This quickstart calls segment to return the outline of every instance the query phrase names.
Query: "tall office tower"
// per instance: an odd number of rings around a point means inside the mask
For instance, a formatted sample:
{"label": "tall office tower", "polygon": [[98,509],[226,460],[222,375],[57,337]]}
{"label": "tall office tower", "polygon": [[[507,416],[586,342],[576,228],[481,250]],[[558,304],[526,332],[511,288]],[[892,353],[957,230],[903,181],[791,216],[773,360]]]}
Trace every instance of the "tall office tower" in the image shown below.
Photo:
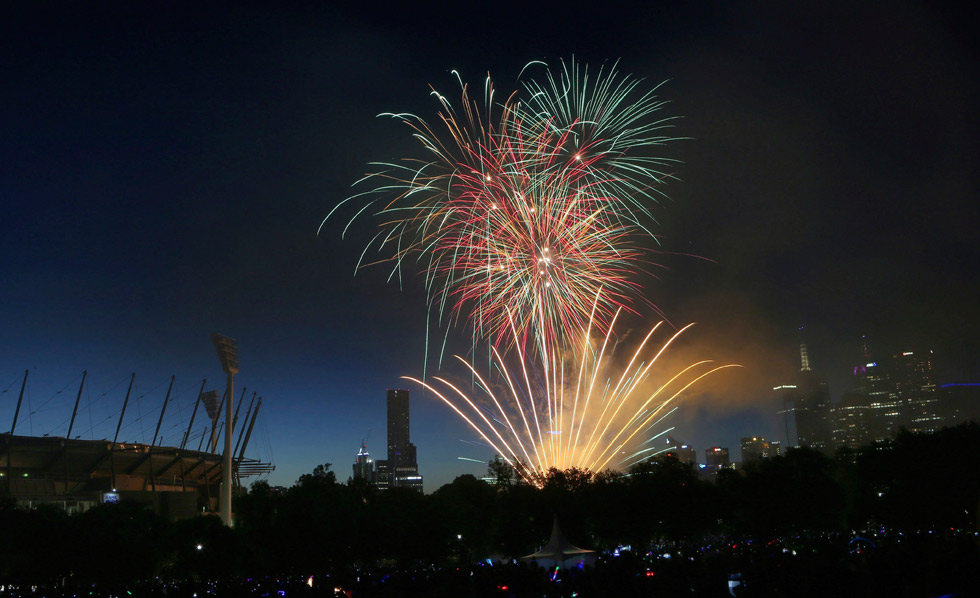
{"label": "tall office tower", "polygon": [[716,472],[720,469],[729,467],[730,463],[729,458],[729,452],[728,448],[720,447],[714,447],[706,449],[706,469],[711,472]]}
{"label": "tall office tower", "polygon": [[357,454],[353,466],[353,479],[362,479],[372,484],[375,482],[375,473],[374,462],[366,448],[366,445],[362,443],[362,445]]}
{"label": "tall office tower", "polygon": [[770,444],[764,437],[756,436],[751,437],[745,437],[741,438],[741,460],[743,464],[755,461],[759,461],[770,457]]}
{"label": "tall office tower", "polygon": [[[878,363],[873,357],[866,337],[862,337],[862,362],[853,368],[854,382],[853,393],[864,397],[863,401],[868,405],[868,426],[870,434],[870,440],[862,436],[856,440],[866,445],[869,441],[882,442],[892,438],[902,426],[907,426],[907,415],[902,399],[897,392],[887,363]],[[850,403],[855,404],[860,400],[853,398]]]}
{"label": "tall office tower", "polygon": [[833,452],[833,441],[831,432],[830,415],[831,400],[827,381],[810,368],[808,353],[806,343],[800,343],[801,368],[795,377],[794,384],[786,384],[774,387],[775,391],[782,393],[784,408],[780,413],[784,415],[787,439],[790,446],[808,447],[827,453]]}
{"label": "tall office tower", "polygon": [[673,437],[668,435],[666,438],[666,442],[668,449],[665,455],[673,456],[683,463],[697,464],[697,458],[695,449]]}
{"label": "tall office tower", "polygon": [[[848,445],[863,444],[873,441],[881,442],[889,440],[903,427],[913,432],[932,432],[950,423],[933,373],[932,352],[917,352],[907,351],[893,355],[882,363],[874,360],[865,338],[863,346],[863,363],[854,367],[854,391],[836,408],[837,434],[843,437]],[[845,424],[849,417],[852,424],[850,438]],[[864,428],[868,428],[871,433],[865,434]],[[861,419],[867,419],[867,424],[862,424]]]}
{"label": "tall office tower", "polygon": [[387,440],[388,444],[387,465],[388,487],[406,487],[422,492],[423,488],[423,478],[418,472],[416,446],[410,440],[409,390],[387,390]]}
{"label": "tall office tower", "polygon": [[769,441],[769,456],[772,458],[779,457],[783,455],[781,441]]}
{"label": "tall office tower", "polygon": [[844,394],[842,401],[832,407],[833,438],[835,446],[839,448],[846,447],[856,450],[860,447],[871,443],[874,439],[872,428],[873,421],[871,403],[867,394],[852,390]]}
{"label": "tall office tower", "polygon": [[944,424],[940,409],[940,397],[932,366],[932,351],[922,352],[906,351],[892,356],[893,379],[895,391],[902,401],[907,413],[906,422],[911,432],[933,432],[941,428]]}
{"label": "tall office tower", "polygon": [[862,336],[861,352],[858,364],[853,367],[852,389],[844,393],[841,402],[832,407],[833,440],[837,448],[846,447],[854,450],[875,440],[874,419],[875,411],[871,404],[880,405],[887,403],[889,395],[886,382],[876,363],[872,359],[867,337]]}
{"label": "tall office tower", "polygon": [[392,486],[392,479],[391,470],[388,459],[378,460],[375,463],[376,470],[375,475],[375,485],[379,490],[384,490]]}

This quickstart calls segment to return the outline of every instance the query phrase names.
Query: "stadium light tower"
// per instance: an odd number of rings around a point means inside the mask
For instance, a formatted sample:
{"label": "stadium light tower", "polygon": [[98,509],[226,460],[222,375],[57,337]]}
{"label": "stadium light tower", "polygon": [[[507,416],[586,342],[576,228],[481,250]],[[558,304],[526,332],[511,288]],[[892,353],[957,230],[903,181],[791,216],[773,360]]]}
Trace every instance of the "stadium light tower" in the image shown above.
{"label": "stadium light tower", "polygon": [[222,335],[215,333],[210,336],[216,349],[223,370],[227,376],[227,390],[225,424],[225,443],[222,470],[222,483],[220,494],[219,506],[222,522],[227,526],[232,526],[232,502],[231,498],[232,486],[232,433],[234,376],[238,371],[238,349],[236,341]]}

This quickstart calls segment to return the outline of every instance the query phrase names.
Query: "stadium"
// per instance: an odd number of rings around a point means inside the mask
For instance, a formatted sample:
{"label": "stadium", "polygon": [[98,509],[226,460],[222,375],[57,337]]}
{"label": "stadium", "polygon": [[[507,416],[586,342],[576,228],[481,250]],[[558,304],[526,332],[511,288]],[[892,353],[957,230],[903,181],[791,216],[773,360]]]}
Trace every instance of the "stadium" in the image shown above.
{"label": "stadium", "polygon": [[[170,438],[181,440],[168,447],[161,432],[173,387],[172,379],[156,424],[152,442],[120,441],[135,374],[131,378],[124,400],[116,415],[114,439],[85,439],[73,435],[87,372],[83,374],[66,433],[62,436],[17,435],[16,431],[29,375],[25,372],[10,431],[0,435],[0,497],[22,506],[49,504],[63,508],[70,513],[85,510],[103,502],[135,501],[146,505],[159,514],[173,520],[219,509],[220,486],[223,474],[223,455],[217,450],[224,423],[221,417],[224,400],[217,391],[206,392],[202,381],[188,424],[172,423],[167,429],[178,428]],[[272,463],[245,456],[262,403],[261,396],[246,402],[243,388],[232,423],[236,431],[232,464],[233,489],[239,489],[248,478],[268,475],[276,468]],[[193,434],[195,420],[204,425],[202,431]],[[249,405],[243,417],[238,418],[244,403]],[[187,446],[194,441],[199,444],[195,449]],[[202,403],[205,408],[198,417]]]}

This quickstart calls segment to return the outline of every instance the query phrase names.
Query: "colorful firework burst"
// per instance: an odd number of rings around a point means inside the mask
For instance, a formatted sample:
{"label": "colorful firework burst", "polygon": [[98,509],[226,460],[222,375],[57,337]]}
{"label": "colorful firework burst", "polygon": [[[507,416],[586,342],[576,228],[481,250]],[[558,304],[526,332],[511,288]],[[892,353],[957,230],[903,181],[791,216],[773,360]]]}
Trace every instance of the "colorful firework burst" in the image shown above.
{"label": "colorful firework burst", "polygon": [[[515,92],[498,102],[492,81],[487,77],[481,100],[474,99],[461,79],[462,101],[457,110],[445,96],[433,91],[440,104],[439,127],[431,127],[423,118],[409,114],[389,114],[404,121],[429,154],[427,159],[384,164],[362,181],[374,187],[347,200],[364,202],[352,219],[373,211],[385,219],[357,266],[368,265],[365,254],[374,246],[393,263],[393,277],[411,260],[423,271],[431,305],[441,322],[470,323],[474,338],[487,339],[496,346],[509,339],[508,318],[521,322],[522,336],[512,339],[522,350],[547,355],[569,344],[568,333],[590,325],[606,331],[617,309],[630,309],[631,299],[642,298],[636,275],[650,265],[652,209],[674,162],[652,154],[672,138],[665,135],[672,118],[657,118],[663,103],[637,79],[619,75],[614,67],[591,74],[573,61],[545,74],[544,83],[525,80],[522,93]],[[604,290],[600,304],[593,310],[591,305],[600,288]]]}

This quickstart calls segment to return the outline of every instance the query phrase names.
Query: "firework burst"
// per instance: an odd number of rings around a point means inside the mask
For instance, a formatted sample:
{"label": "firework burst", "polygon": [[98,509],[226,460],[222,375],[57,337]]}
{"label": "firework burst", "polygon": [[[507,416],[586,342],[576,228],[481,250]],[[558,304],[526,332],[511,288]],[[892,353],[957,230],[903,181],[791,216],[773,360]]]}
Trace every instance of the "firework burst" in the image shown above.
{"label": "firework burst", "polygon": [[[493,347],[493,368],[500,381],[493,384],[465,359],[456,356],[477,381],[478,398],[473,398],[456,384],[442,376],[436,376],[429,382],[405,377],[429,390],[460,417],[528,483],[540,486],[543,474],[552,468],[563,469],[576,467],[590,471],[601,471],[608,468],[625,468],[655,455],[651,442],[669,429],[654,435],[652,430],[677,407],[673,404],[696,382],[722,369],[739,366],[728,364],[719,366],[708,360],[697,361],[672,374],[664,376],[658,362],[662,355],[693,323],[654,343],[663,322],[651,328],[632,354],[625,367],[617,368],[613,357],[612,324],[604,335],[594,338],[591,327],[581,331],[581,347],[568,359],[553,353],[532,369],[519,353],[516,367]],[[519,332],[511,320],[512,335]]]}
{"label": "firework burst", "polygon": [[[614,67],[593,74],[573,61],[546,72],[543,82],[524,80],[522,90],[499,100],[489,77],[478,100],[461,80],[462,96],[458,107],[433,90],[440,106],[436,127],[412,114],[390,114],[406,123],[429,154],[427,159],[375,165],[378,169],[361,181],[372,188],[345,201],[362,203],[352,220],[371,212],[384,218],[379,232],[367,246],[357,267],[375,263],[364,256],[374,247],[393,264],[392,276],[399,276],[406,263],[415,262],[424,275],[431,308],[442,322],[470,324],[474,338],[487,339],[498,348],[512,340],[523,351],[546,355],[573,343],[566,335],[587,325],[607,331],[614,314],[641,296],[635,274],[651,266],[653,207],[674,162],[652,154],[672,138],[665,135],[671,119],[656,117],[663,104],[652,91],[641,90],[642,81],[618,74]],[[522,335],[512,337],[508,323],[511,317],[521,324]],[[592,300],[602,288],[602,301],[593,309]]]}

